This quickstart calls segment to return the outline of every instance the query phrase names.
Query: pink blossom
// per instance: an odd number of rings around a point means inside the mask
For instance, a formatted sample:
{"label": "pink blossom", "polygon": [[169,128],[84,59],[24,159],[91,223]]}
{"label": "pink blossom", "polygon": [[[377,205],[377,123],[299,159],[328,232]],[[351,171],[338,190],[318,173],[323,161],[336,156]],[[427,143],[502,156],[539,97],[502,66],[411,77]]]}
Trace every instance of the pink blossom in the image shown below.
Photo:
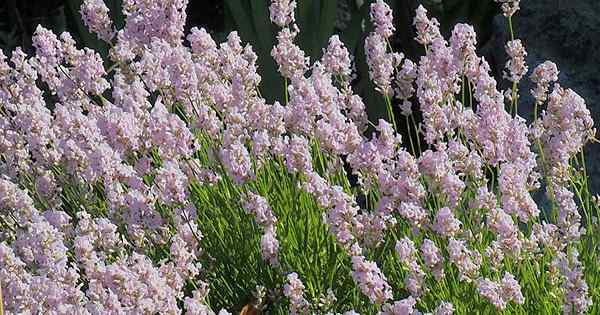
{"label": "pink blossom", "polygon": [[[593,127],[593,122],[590,112],[587,108],[584,99],[572,90],[563,88],[556,84],[554,89],[549,97],[547,111],[542,115],[542,119],[545,132],[542,135],[542,140],[544,144],[544,154],[550,162],[551,168],[556,168],[556,172],[565,172],[569,159],[577,153],[590,139],[594,137],[596,131]],[[561,175],[557,174],[557,182],[560,182]]]}
{"label": "pink blossom", "polygon": [[387,304],[383,306],[382,311],[378,314],[383,315],[403,315],[420,314],[415,308],[417,302],[411,295],[407,298],[399,301],[397,301],[392,304]]}
{"label": "pink blossom", "polygon": [[436,280],[439,280],[444,277],[444,268],[443,264],[444,262],[444,258],[438,247],[430,239],[425,239],[421,245],[420,250],[423,259],[426,266],[431,269],[433,275]]}
{"label": "pink blossom", "polygon": [[271,51],[271,55],[278,66],[278,71],[285,77],[289,79],[293,79],[303,75],[307,68],[308,59],[300,48],[293,42],[298,33],[299,30],[287,28],[280,30],[277,36],[277,44]]}
{"label": "pink blossom", "polygon": [[479,279],[477,285],[479,293],[482,297],[484,297],[499,310],[504,310],[509,302],[513,302],[517,304],[523,304],[524,300],[519,283],[517,282],[512,274],[506,272],[500,283],[491,280],[486,278],[484,279]]}
{"label": "pink blossom", "polygon": [[493,0],[496,2],[500,4],[501,4],[501,8],[505,17],[510,17],[513,15],[520,9],[519,4],[520,4],[520,0]]}
{"label": "pink blossom", "polygon": [[480,265],[482,260],[481,256],[478,252],[469,250],[466,246],[466,242],[463,240],[458,240],[450,237],[448,244],[449,261],[457,267],[459,271],[459,280],[469,282],[475,279],[479,272]]}
{"label": "pink blossom", "polygon": [[154,182],[155,193],[160,201],[168,205],[179,204],[184,204],[188,198],[189,194],[187,189],[188,183],[188,179],[182,171],[178,164],[172,161],[166,161],[162,167],[157,172]]}
{"label": "pink blossom", "polygon": [[233,143],[227,147],[222,148],[220,153],[223,165],[230,176],[239,184],[246,182],[254,178],[254,174],[248,150],[245,146],[239,143]]}
{"label": "pink blossom", "polygon": [[153,38],[163,39],[173,45],[181,44],[183,36],[183,29],[185,24],[186,16],[185,8],[187,7],[188,0],[172,0],[156,2],[152,1],[128,0],[123,1],[123,13],[125,17],[125,26],[123,30],[123,35],[117,40],[117,47],[124,45],[131,45],[133,49],[141,48],[141,46],[151,43]]}
{"label": "pink blossom", "polygon": [[406,265],[408,265],[416,262],[416,254],[417,254],[416,250],[415,245],[409,238],[405,237],[404,238],[396,242],[395,250],[399,257],[400,262]]}
{"label": "pink blossom", "polygon": [[344,78],[350,77],[351,73],[351,65],[350,56],[348,50],[340,40],[338,35],[333,35],[330,39],[327,47],[324,52],[322,59],[322,63],[326,70],[328,72],[333,75],[338,75]]}
{"label": "pink blossom", "polygon": [[159,153],[163,158],[170,159],[183,158],[191,156],[196,145],[194,138],[184,122],[176,115],[168,112],[167,109],[160,99],[157,100],[151,113],[148,125],[151,144],[157,147]]}
{"label": "pink blossom", "polygon": [[101,39],[108,42],[113,38],[115,34],[109,14],[108,9],[103,0],[85,0],[80,7],[80,13],[86,26],[87,26],[91,33],[94,33]]}
{"label": "pink blossom", "polygon": [[276,237],[276,227],[277,219],[274,215],[270,206],[265,198],[259,195],[253,193],[249,193],[244,203],[244,209],[255,217],[255,222],[262,227],[265,232],[264,233],[261,239],[261,250],[263,258],[267,261],[274,267],[279,267],[278,255],[279,243]]}
{"label": "pink blossom", "polygon": [[579,254],[577,250],[573,248],[572,253],[568,255],[561,252],[555,258],[552,263],[552,266],[558,269],[560,273],[564,278],[564,281],[561,287],[565,291],[564,302],[562,309],[565,314],[577,314],[584,313],[591,307],[593,302],[589,295],[589,289],[584,276],[582,264],[579,259]]}
{"label": "pink blossom", "polygon": [[487,279],[480,279],[477,284],[477,288],[480,295],[485,298],[491,303],[499,310],[504,310],[506,307],[506,302],[503,297],[500,285],[486,278]]}
{"label": "pink blossom", "polygon": [[530,76],[531,81],[536,84],[535,88],[531,90],[531,94],[535,97],[536,101],[540,103],[544,102],[546,100],[549,87],[549,84],[558,80],[558,76],[559,72],[557,68],[556,64],[550,61],[545,61],[539,65],[535,68]]}
{"label": "pink blossom", "polygon": [[254,193],[249,193],[247,198],[244,203],[244,209],[249,213],[255,216],[255,220],[257,224],[261,226],[266,227],[273,225],[277,222],[277,220],[273,213],[271,208],[265,198],[261,196]]}
{"label": "pink blossom", "polygon": [[514,83],[519,82],[523,76],[527,73],[528,68],[525,61],[527,54],[520,39],[510,41],[506,43],[506,52],[510,58],[505,65],[508,72],[503,75]]}
{"label": "pink blossom", "polygon": [[434,223],[433,228],[439,235],[446,237],[454,237],[460,231],[460,227],[462,223],[457,219],[454,216],[452,212],[449,207],[445,207],[440,209],[436,215]]}
{"label": "pink blossom", "polygon": [[[413,95],[415,91],[413,84],[417,76],[417,65],[410,60],[405,58],[402,63],[400,70],[396,72],[395,82],[397,86],[395,90],[395,97],[399,99],[404,100],[402,106],[408,106],[403,104],[409,102],[405,100],[410,99]],[[407,113],[408,110],[403,109],[403,113]]]}
{"label": "pink blossom", "polygon": [[393,13],[390,7],[382,0],[377,0],[371,4],[370,11],[370,18],[375,28],[375,32],[384,38],[388,38],[392,36],[395,29],[393,25]]}
{"label": "pink blossom", "polygon": [[266,231],[261,238],[261,252],[262,256],[271,266],[275,267],[279,267],[278,253],[279,251],[279,243],[276,237],[276,231],[275,226],[271,225],[266,228]]}
{"label": "pink blossom", "polygon": [[454,58],[454,62],[461,72],[464,72],[465,68],[471,66],[473,62],[477,59],[476,52],[477,38],[473,26],[467,24],[459,23],[454,26],[449,42]]}
{"label": "pink blossom", "polygon": [[387,52],[387,47],[384,39],[379,33],[371,33],[365,40],[365,51],[368,67],[369,65],[369,75],[371,79],[376,85],[379,92],[387,96],[391,96],[393,92],[391,85],[392,77],[394,71],[394,67],[399,64],[400,59],[402,58],[401,55],[395,55]]}
{"label": "pink blossom", "polygon": [[297,5],[295,0],[272,0],[270,6],[269,5],[270,19],[271,21],[281,27],[285,27],[295,22],[295,18],[294,11]]}
{"label": "pink blossom", "polygon": [[364,256],[352,256],[352,275],[354,280],[362,291],[369,299],[372,303],[381,304],[392,298],[392,292],[387,280],[378,267],[375,262],[368,261]]}
{"label": "pink blossom", "polygon": [[454,312],[454,305],[448,302],[441,302],[436,308],[434,311],[434,315],[452,315]]}
{"label": "pink blossom", "polygon": [[284,153],[285,157],[285,163],[288,170],[290,173],[299,172],[306,173],[312,171],[312,159],[309,144],[307,139],[303,137],[294,135],[289,140],[286,149]]}
{"label": "pink blossom", "polygon": [[524,164],[520,163],[513,164],[509,163],[504,163],[501,168],[499,178],[499,183],[501,195],[501,202],[504,209],[508,214],[514,214],[523,222],[527,222],[532,219],[535,219],[539,214],[539,210],[532,197],[529,192],[530,190],[528,186],[528,169]]}
{"label": "pink blossom", "polygon": [[413,21],[413,25],[416,27],[417,37],[414,39],[419,43],[426,46],[430,44],[436,38],[442,37],[439,30],[439,23],[436,18],[429,19],[427,16],[427,10],[420,4],[416,11],[416,15]]}
{"label": "pink blossom", "polygon": [[283,294],[290,300],[290,314],[308,314],[310,306],[308,302],[304,297],[304,293],[303,292],[305,287],[295,272],[294,272],[287,275],[287,282],[284,286],[283,290]]}
{"label": "pink blossom", "polygon": [[524,304],[524,298],[521,292],[521,288],[518,282],[515,278],[511,273],[505,272],[501,282],[502,287],[503,295],[505,299],[510,300],[517,304]]}
{"label": "pink blossom", "polygon": [[428,216],[426,210],[422,207],[414,203],[410,202],[402,202],[398,208],[399,214],[410,224],[416,227],[421,227],[423,224],[428,222]]}
{"label": "pink blossom", "polygon": [[330,232],[334,235],[339,243],[346,248],[350,247],[355,239],[355,236],[353,232],[353,224],[354,218],[357,214],[359,209],[356,205],[352,197],[343,191],[342,187],[338,186],[332,186],[329,191],[330,195],[330,207],[327,213],[327,224],[328,222]]}

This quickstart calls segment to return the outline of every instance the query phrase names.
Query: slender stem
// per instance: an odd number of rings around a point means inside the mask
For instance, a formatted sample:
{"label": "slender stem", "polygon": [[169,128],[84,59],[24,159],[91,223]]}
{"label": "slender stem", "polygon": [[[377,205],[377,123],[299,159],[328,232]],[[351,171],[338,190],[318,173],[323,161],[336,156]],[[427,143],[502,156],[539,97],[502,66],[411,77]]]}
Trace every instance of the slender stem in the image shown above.
{"label": "slender stem", "polygon": [[510,31],[511,40],[514,40],[514,35],[512,23],[512,18],[510,15],[508,18],[509,31]]}
{"label": "slender stem", "polygon": [[385,96],[386,104],[388,115],[388,119],[391,121],[395,131],[398,132],[397,123],[396,125],[395,115],[394,115],[390,97],[386,94]]}
{"label": "slender stem", "polygon": [[415,147],[413,142],[412,135],[410,128],[409,120],[408,116],[405,116],[407,128],[408,128],[408,134],[411,148],[413,156],[417,157],[416,156]]}
{"label": "slender stem", "polygon": [[412,122],[413,126],[415,130],[416,136],[416,140],[418,148],[419,153],[422,152],[421,145],[421,143],[419,133],[419,129],[416,123],[414,116],[414,114],[412,114],[410,115]]}
{"label": "slender stem", "polygon": [[284,78],[284,91],[285,99],[285,103],[286,107],[289,101],[288,88],[288,79],[286,78]]}
{"label": "slender stem", "polygon": [[462,105],[464,108],[465,104],[465,76],[463,75],[461,82],[461,99]]}
{"label": "slender stem", "polygon": [[582,201],[582,207],[587,208],[588,231],[589,230],[591,229],[592,222],[591,218],[592,214],[592,210],[590,206],[590,200],[588,183],[588,179],[586,163],[584,151],[584,150],[583,146],[580,152],[581,162],[581,163],[583,170],[584,181],[583,185],[584,191],[587,195],[584,201]]}
{"label": "slender stem", "polygon": [[580,152],[582,166],[584,175],[585,182],[586,188],[588,184],[588,179],[586,165],[584,150],[583,146]]}
{"label": "slender stem", "polygon": [[2,283],[0,278],[0,315],[4,315],[3,302],[2,287]]}
{"label": "slender stem", "polygon": [[[516,98],[517,90],[517,82],[513,82],[511,94],[511,110],[515,112],[513,112],[513,116],[515,116],[518,114],[517,111],[517,96]],[[512,23],[512,16],[508,16],[508,22],[511,40],[512,42],[515,38],[514,37],[514,33]]]}
{"label": "slender stem", "polygon": [[511,97],[511,109],[513,112],[513,117],[516,117],[518,113],[517,106],[517,82],[513,82],[512,86]]}
{"label": "slender stem", "polygon": [[473,101],[472,84],[470,80],[468,82],[469,99],[469,106],[472,110],[473,108]]}
{"label": "slender stem", "polygon": [[[538,138],[537,137],[536,141],[540,155],[542,165],[543,177],[546,183],[546,188],[549,192],[549,196],[554,196],[553,192],[552,187],[549,183],[548,171],[547,171],[545,158],[542,145],[540,139]],[[553,197],[549,198],[551,203],[552,208],[554,208],[554,206]],[[537,103],[536,105],[536,112],[537,110]]]}

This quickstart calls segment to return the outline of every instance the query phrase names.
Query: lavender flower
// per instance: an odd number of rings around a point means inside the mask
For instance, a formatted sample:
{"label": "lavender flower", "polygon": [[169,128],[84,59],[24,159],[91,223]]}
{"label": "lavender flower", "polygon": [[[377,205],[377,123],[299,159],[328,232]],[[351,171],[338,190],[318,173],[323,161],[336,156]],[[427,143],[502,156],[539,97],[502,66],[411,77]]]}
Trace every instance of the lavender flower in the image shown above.
{"label": "lavender flower", "polygon": [[417,37],[414,39],[419,43],[426,46],[432,43],[434,39],[441,37],[439,29],[439,23],[436,18],[429,19],[427,16],[427,10],[420,4],[416,11],[416,15],[413,21],[413,25],[416,27]]}
{"label": "lavender flower", "polygon": [[334,75],[338,75],[344,78],[349,78],[351,74],[351,62],[349,53],[347,49],[344,45],[340,40],[338,35],[333,35],[329,40],[328,46],[324,52],[322,59],[322,63],[325,68],[330,74]]}
{"label": "lavender flower", "polygon": [[452,315],[454,312],[454,305],[448,302],[441,302],[436,308],[434,311],[434,315]]}
{"label": "lavender flower", "polygon": [[250,157],[247,148],[243,145],[239,143],[233,143],[227,148],[223,148],[221,151],[221,157],[225,168],[229,174],[238,183],[243,183],[249,180],[254,177],[254,171],[253,173]]}
{"label": "lavender flower", "polygon": [[455,218],[452,212],[449,208],[445,207],[440,209],[436,215],[433,228],[436,232],[442,236],[447,237],[454,237],[460,230],[460,225],[462,224],[459,220]]}
{"label": "lavender flower", "polygon": [[387,304],[383,306],[382,311],[377,314],[384,315],[403,315],[420,314],[415,308],[417,302],[411,295],[407,298],[399,301],[397,301],[392,304]]}
{"label": "lavender flower", "polygon": [[278,44],[272,48],[271,55],[279,66],[278,70],[285,78],[294,79],[304,74],[307,68],[308,59],[300,48],[293,42],[298,32],[296,29],[283,28],[277,35]]}
{"label": "lavender flower", "polygon": [[261,251],[262,257],[272,266],[276,268],[280,266],[278,257],[279,247],[279,243],[276,237],[276,229],[273,225],[267,227],[265,232],[261,238]]}
{"label": "lavender flower", "polygon": [[[370,15],[375,30],[364,41],[370,78],[386,98],[394,97],[406,117],[419,108],[424,121],[417,131],[430,146],[417,157],[407,151],[399,133],[382,118],[367,135],[366,103],[351,89],[352,58],[338,36],[331,37],[321,60],[312,64],[295,42],[300,30],[295,23],[296,0],[272,0],[269,18],[281,28],[272,55],[287,84],[287,104],[269,103],[261,96],[258,55],[233,31],[218,45],[205,29],[193,28],[188,36],[189,47],[183,45],[187,0],[124,0],[124,28],[115,29],[106,6],[101,0],[85,0],[79,10],[89,30],[111,45],[109,56],[115,65],[108,71],[99,53],[87,48],[80,48],[68,32],[58,36],[40,26],[33,36],[34,55],[17,48],[8,58],[0,52],[0,279],[4,306],[8,313],[126,314],[216,314],[206,305],[220,292],[209,292],[208,287],[232,284],[202,282],[224,270],[214,266],[224,258],[213,256],[218,247],[242,240],[239,228],[228,229],[224,242],[213,242],[222,234],[224,221],[211,215],[227,209],[227,227],[244,218],[244,209],[260,230],[260,253],[275,275],[296,263],[279,251],[295,243],[289,212],[298,210],[307,221],[298,222],[312,232],[320,223],[329,236],[316,238],[331,258],[350,258],[353,285],[383,314],[420,314],[416,304],[435,314],[450,314],[472,303],[451,297],[455,305],[435,298],[436,283],[447,278],[448,291],[462,294],[474,288],[500,312],[531,297],[533,287],[518,282],[541,270],[549,274],[539,279],[555,299],[561,299],[564,314],[590,312],[592,301],[587,281],[594,268],[588,252],[578,254],[598,219],[587,216],[598,201],[577,203],[576,196],[590,196],[580,184],[578,154],[595,136],[593,121],[582,97],[558,84],[557,66],[548,61],[533,69],[535,106],[548,105],[532,125],[505,110],[506,102],[486,60],[476,54],[477,37],[471,25],[456,24],[448,41],[441,35],[438,22],[420,5],[414,19],[418,40],[426,54],[416,63],[388,50],[388,40],[394,31],[391,8],[382,0],[372,1]],[[332,292],[313,307],[308,300],[321,286],[311,275],[304,284],[294,272],[281,285],[259,275],[255,280],[274,284],[268,292],[283,291],[293,315],[331,311],[335,297]],[[507,43],[508,62],[505,76],[515,84],[527,73],[523,44],[518,39]],[[404,283],[389,283],[385,275],[392,267],[378,254],[394,232],[400,232],[395,249]],[[544,217],[531,195],[544,184],[557,216]],[[519,1],[498,0],[509,19],[518,9]],[[395,285],[411,296],[393,301]],[[506,268],[528,259],[533,268]],[[521,307],[536,312],[535,302]],[[254,306],[263,308],[263,293]],[[303,270],[313,274],[316,263]],[[238,273],[235,263],[226,269]]]}
{"label": "lavender flower", "polygon": [[509,302],[513,302],[517,304],[524,304],[524,299],[522,295],[520,286],[511,273],[505,273],[503,278],[500,283],[495,282],[486,278],[484,279],[479,279],[477,283],[479,294],[484,297],[499,310],[504,310]]}
{"label": "lavender flower", "polygon": [[87,26],[91,33],[95,33],[101,39],[107,42],[111,41],[115,34],[109,14],[108,9],[103,0],[85,0],[81,6],[80,11],[85,25]]}
{"label": "lavender flower", "polygon": [[565,292],[564,302],[562,309],[565,314],[576,314],[585,313],[592,304],[592,302],[588,292],[589,289],[583,274],[583,267],[579,259],[579,252],[574,248],[570,255],[559,253],[552,264],[554,266],[559,270],[565,281],[563,282],[562,287]]}
{"label": "lavender flower", "polygon": [[304,297],[303,291],[305,287],[301,281],[296,273],[291,273],[287,275],[287,281],[289,282],[284,285],[283,293],[290,301],[290,314],[308,314],[310,306],[308,302]]}
{"label": "lavender flower", "polygon": [[501,8],[505,17],[510,17],[513,15],[520,9],[519,4],[520,4],[520,0],[493,0],[496,2],[500,4],[501,4]]}
{"label": "lavender flower", "polygon": [[295,0],[272,0],[269,8],[270,16],[270,20],[282,28],[294,23],[295,21],[294,11],[297,5]]}
{"label": "lavender flower", "polygon": [[249,193],[244,203],[244,209],[255,217],[255,222],[262,227],[265,232],[264,233],[261,239],[261,250],[263,258],[267,261],[274,267],[279,267],[278,253],[279,249],[279,243],[276,237],[276,225],[277,219],[274,215],[270,206],[265,198],[253,193]]}
{"label": "lavender flower", "polygon": [[395,29],[393,25],[393,20],[392,11],[390,7],[382,0],[378,0],[372,3],[370,9],[370,18],[373,23],[375,28],[375,32],[384,38],[388,38],[392,36]]}
{"label": "lavender flower", "polygon": [[286,167],[287,167],[289,172],[300,172],[307,173],[312,171],[312,159],[310,153],[310,148],[308,142],[308,140],[303,137],[293,135],[291,139],[289,139],[289,143],[284,154],[285,154]]}
{"label": "lavender flower", "polygon": [[527,54],[520,39],[510,41],[506,43],[506,52],[510,58],[506,64],[506,69],[509,71],[503,75],[509,80],[516,83],[520,81],[523,76],[527,73],[528,68],[525,61]]}
{"label": "lavender flower", "polygon": [[557,68],[556,64],[550,61],[546,61],[539,65],[535,68],[530,76],[531,81],[535,83],[536,85],[535,89],[531,90],[531,93],[535,98],[537,102],[542,103],[546,100],[549,87],[549,84],[558,80],[558,76],[559,72]]}
{"label": "lavender flower", "polygon": [[444,258],[441,253],[438,247],[430,239],[425,239],[420,247],[420,251],[425,264],[432,272],[435,279],[439,281],[440,279],[444,277],[444,268],[443,264],[444,262]]}
{"label": "lavender flower", "polygon": [[386,43],[383,37],[377,33],[371,33],[365,40],[365,47],[364,47],[369,68],[369,76],[375,83],[377,85],[378,91],[387,96],[391,96],[392,92],[391,84],[394,67],[398,64],[401,57],[400,55],[395,55],[387,53]]}
{"label": "lavender flower", "polygon": [[565,178],[557,172],[564,172],[568,166],[569,159],[581,149],[585,143],[594,137],[596,131],[593,127],[593,121],[584,101],[579,95],[572,90],[563,88],[556,84],[554,89],[549,97],[547,110],[542,117],[542,121],[545,131],[542,135],[542,140],[545,144],[544,149],[544,154],[548,157],[556,175],[556,180],[561,183],[560,178]]}
{"label": "lavender flower", "polygon": [[469,250],[466,246],[464,240],[458,240],[450,237],[448,244],[449,261],[454,264],[455,264],[459,271],[459,278],[462,282],[464,280],[469,282],[475,279],[478,274],[482,258],[478,252]]}
{"label": "lavender flower", "polygon": [[362,291],[369,299],[372,303],[381,304],[392,298],[391,288],[387,282],[387,280],[375,263],[367,260],[362,256],[352,256],[352,275],[354,280]]}

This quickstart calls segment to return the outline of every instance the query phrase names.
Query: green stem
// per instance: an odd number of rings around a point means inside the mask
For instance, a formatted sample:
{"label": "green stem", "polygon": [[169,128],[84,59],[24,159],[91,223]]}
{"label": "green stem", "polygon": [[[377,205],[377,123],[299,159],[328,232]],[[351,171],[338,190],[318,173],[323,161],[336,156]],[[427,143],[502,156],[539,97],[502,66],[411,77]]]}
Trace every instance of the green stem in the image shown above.
{"label": "green stem", "polygon": [[284,89],[285,101],[285,105],[287,106],[289,101],[288,88],[288,79],[286,78],[284,78]]}
{"label": "green stem", "polygon": [[412,122],[413,126],[415,130],[416,136],[416,140],[418,148],[419,153],[422,152],[423,152],[421,148],[421,143],[419,133],[419,129],[416,123],[414,116],[414,114],[412,114],[410,115]]}
{"label": "green stem", "polygon": [[398,132],[397,123],[396,125],[395,115],[394,115],[390,97],[386,94],[385,96],[387,112],[388,112],[388,118],[391,122],[393,126],[395,131]]}
{"label": "green stem", "polygon": [[511,40],[514,40],[514,35],[512,23],[512,18],[510,15],[508,18],[509,31],[510,31]]}
{"label": "green stem", "polygon": [[[413,156],[417,157],[416,156],[415,147],[413,142],[412,135],[410,128],[408,128],[408,134],[411,148]],[[408,127],[410,126],[409,121],[409,120],[408,116],[405,116],[407,128]]]}
{"label": "green stem", "polygon": [[513,82],[511,94],[511,109],[513,112],[513,117],[516,117],[518,113],[517,108],[517,82]]}

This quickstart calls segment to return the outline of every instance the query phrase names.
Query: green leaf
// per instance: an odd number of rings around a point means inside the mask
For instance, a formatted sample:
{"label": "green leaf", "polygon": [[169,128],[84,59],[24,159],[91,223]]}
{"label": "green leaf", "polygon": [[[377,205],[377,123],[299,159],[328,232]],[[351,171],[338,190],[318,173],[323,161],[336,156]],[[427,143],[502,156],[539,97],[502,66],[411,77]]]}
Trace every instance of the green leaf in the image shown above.
{"label": "green leaf", "polygon": [[326,47],[329,37],[333,34],[335,22],[337,18],[337,0],[322,0],[321,3],[320,15],[319,30],[320,28],[319,36],[315,50],[315,58],[319,58],[322,53],[322,49]]}
{"label": "green leaf", "polygon": [[363,31],[362,27],[363,21],[367,16],[364,15],[367,13],[366,6],[363,5],[360,9],[356,9],[352,10],[351,17],[350,21],[345,30],[340,34],[339,33],[340,38],[345,44],[347,48],[351,53],[355,54],[358,46],[362,37]]}
{"label": "green leaf", "polygon": [[233,19],[235,23],[235,28],[238,32],[242,39],[247,42],[256,43],[257,41],[256,33],[252,19],[250,13],[251,9],[248,1],[234,0],[225,0],[226,7],[230,12]]}

